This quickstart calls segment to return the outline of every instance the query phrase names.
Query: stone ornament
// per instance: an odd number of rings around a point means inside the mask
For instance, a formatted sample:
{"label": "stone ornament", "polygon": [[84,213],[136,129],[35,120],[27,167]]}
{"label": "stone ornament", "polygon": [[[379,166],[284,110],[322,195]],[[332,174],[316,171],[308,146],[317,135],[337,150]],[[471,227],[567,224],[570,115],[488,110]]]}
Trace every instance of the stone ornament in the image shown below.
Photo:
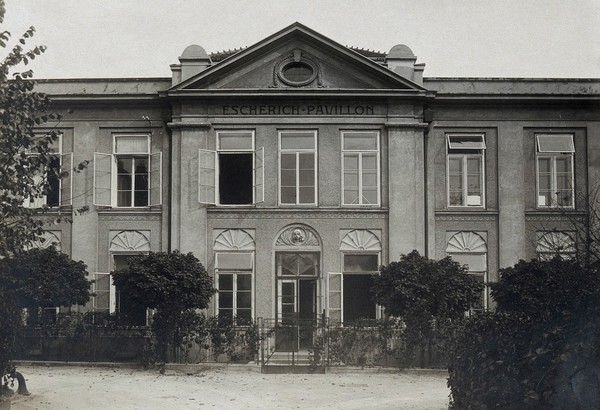
{"label": "stone ornament", "polygon": [[446,251],[448,253],[473,252],[487,252],[487,247],[486,243],[482,237],[478,234],[474,232],[459,232],[452,236],[448,242],[448,245]]}
{"label": "stone ornament", "polygon": [[122,231],[116,235],[111,242],[110,247],[110,251],[113,252],[135,251],[136,252],[150,252],[150,245],[149,241],[145,235],[138,231]]}
{"label": "stone ornament", "polygon": [[340,250],[345,251],[355,251],[359,250],[374,251],[381,251],[382,248],[381,243],[376,235],[372,231],[359,229],[360,230],[353,230],[345,235],[341,242]]}
{"label": "stone ornament", "polygon": [[228,229],[217,236],[213,249],[216,251],[247,250],[255,250],[255,242],[251,235],[244,230],[240,229]]}
{"label": "stone ornament", "polygon": [[316,235],[312,232],[304,227],[297,226],[293,226],[283,231],[278,238],[276,242],[276,246],[319,246],[320,244],[318,239]]}

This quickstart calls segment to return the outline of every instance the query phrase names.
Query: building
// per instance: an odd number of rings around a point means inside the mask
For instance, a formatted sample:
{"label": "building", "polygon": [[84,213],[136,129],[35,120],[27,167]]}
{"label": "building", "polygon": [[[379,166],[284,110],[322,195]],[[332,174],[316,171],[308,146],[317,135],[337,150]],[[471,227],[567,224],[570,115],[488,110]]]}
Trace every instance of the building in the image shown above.
{"label": "building", "polygon": [[[569,229],[567,211],[577,215],[582,211],[581,197],[600,181],[600,79],[423,78],[424,67],[406,45],[396,45],[387,53],[345,47],[296,22],[248,48],[208,55],[201,46],[188,46],[172,69],[172,78],[40,80],[38,90],[49,94],[63,118],[58,126],[62,134],[58,148],[64,166],[90,159],[91,166],[56,185],[46,200],[54,207],[48,218],[71,213],[84,205],[91,211],[48,228],[46,236],[74,259],[82,259],[94,273],[96,296],[87,308],[111,312],[128,308],[109,281],[109,272],[125,264],[129,255],[151,251],[193,252],[213,274],[219,290],[210,313],[247,318],[313,318],[323,314],[336,322],[380,315],[368,293],[369,273],[415,249],[432,258],[455,257],[483,281],[497,281],[499,268],[554,251],[556,243],[569,252],[577,238]],[[482,307],[489,305],[487,294],[482,295]]]}

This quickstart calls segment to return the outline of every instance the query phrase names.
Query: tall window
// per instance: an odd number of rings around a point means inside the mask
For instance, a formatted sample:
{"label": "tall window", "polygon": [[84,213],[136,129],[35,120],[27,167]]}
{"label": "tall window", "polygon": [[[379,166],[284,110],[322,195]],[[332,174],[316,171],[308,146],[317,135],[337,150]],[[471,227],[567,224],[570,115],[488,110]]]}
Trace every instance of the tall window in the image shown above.
{"label": "tall window", "polygon": [[122,207],[136,207],[149,205],[149,156],[150,152],[149,137],[145,135],[138,136],[114,136],[114,151],[117,170],[117,206]]}
{"label": "tall window", "polygon": [[[458,232],[449,239],[446,252],[454,261],[467,266],[467,273],[474,276],[480,282],[484,284],[488,283],[487,270],[487,246],[485,241],[480,234],[473,232]],[[478,301],[471,309],[472,312],[478,312],[487,310],[488,304],[488,293],[486,285]]]}
{"label": "tall window", "polygon": [[447,134],[447,174],[448,206],[453,207],[481,207],[485,206],[484,166],[485,142],[483,134]]}
{"label": "tall window", "polygon": [[[145,307],[138,304],[125,292],[116,287],[116,311],[119,312],[120,320],[124,323],[131,326],[145,326],[147,323],[147,310]],[[113,254],[113,270],[115,271],[128,269],[129,259],[135,255],[130,254]]]}
{"label": "tall window", "polygon": [[380,192],[379,151],[379,133],[375,131],[350,131],[342,133],[342,153],[343,173],[342,180],[343,200],[343,205],[379,205]]}
{"label": "tall window", "polygon": [[317,153],[316,149],[317,135],[316,131],[282,131],[279,133],[280,139],[280,190],[279,194],[280,204],[289,205],[317,205]]}
{"label": "tall window", "polygon": [[254,261],[252,252],[217,252],[215,262],[216,280],[218,292],[217,297],[218,313],[219,317],[233,319],[247,323],[252,319],[253,272]]}
{"label": "tall window", "polygon": [[244,130],[225,130],[217,132],[217,151],[199,149],[199,202],[209,204],[234,205],[245,205],[259,203],[264,201],[264,147],[255,151],[254,131]]}
{"label": "tall window", "polygon": [[536,134],[537,156],[537,207],[574,207],[574,172],[573,155],[575,151],[572,134]]}
{"label": "tall window", "polygon": [[[72,154],[62,154],[62,135],[59,135],[57,140],[49,148],[49,164],[34,177],[34,185],[39,186],[46,185],[41,196],[28,198],[24,201],[23,206],[30,208],[39,208],[43,206],[56,207],[70,204],[70,188],[71,180],[70,175],[61,180],[60,174],[64,168],[71,173],[72,166]],[[34,157],[38,154],[32,153],[27,154]],[[63,193],[67,195],[61,195],[61,188]],[[62,199],[61,196],[69,196]]]}
{"label": "tall window", "polygon": [[94,157],[94,205],[101,206],[126,207],[144,207],[162,204],[162,152],[150,154],[150,136],[143,134],[113,135],[113,154],[108,154],[95,152]]}
{"label": "tall window", "polygon": [[379,264],[379,256],[377,253],[371,254],[351,254],[343,253],[343,318],[344,322],[349,322],[361,319],[376,319],[376,303],[370,291],[373,284],[373,275],[378,274]]}

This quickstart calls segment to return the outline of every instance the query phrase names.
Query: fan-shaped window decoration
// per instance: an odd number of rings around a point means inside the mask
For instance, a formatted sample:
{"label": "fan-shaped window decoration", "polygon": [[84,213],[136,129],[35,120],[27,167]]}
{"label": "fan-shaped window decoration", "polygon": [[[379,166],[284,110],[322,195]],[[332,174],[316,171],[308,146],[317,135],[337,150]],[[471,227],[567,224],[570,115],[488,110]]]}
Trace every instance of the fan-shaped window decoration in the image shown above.
{"label": "fan-shaped window decoration", "polygon": [[57,251],[61,251],[61,245],[60,232],[55,232],[45,231],[36,241],[32,242],[31,246],[27,247],[29,249],[33,248],[44,249],[49,247],[54,246]]}
{"label": "fan-shaped window decoration", "polygon": [[538,233],[539,237],[536,249],[540,259],[545,260],[549,260],[556,256],[569,259],[573,257],[576,251],[574,238],[570,234],[563,232],[552,231],[544,233]]}
{"label": "fan-shaped window decoration", "polygon": [[240,229],[230,229],[223,232],[215,239],[214,250],[219,251],[245,250],[250,251],[255,249],[255,242],[251,235],[245,231]]}
{"label": "fan-shaped window decoration", "polygon": [[111,252],[150,252],[150,244],[147,236],[138,231],[122,231],[116,235],[111,242],[110,247]]}
{"label": "fan-shaped window decoration", "polygon": [[381,244],[377,236],[369,230],[353,230],[344,236],[341,242],[340,250],[345,251],[370,251],[377,252],[382,250]]}
{"label": "fan-shaped window decoration", "polygon": [[288,228],[283,231],[279,236],[276,242],[276,246],[319,246],[320,242],[315,232],[305,226],[296,225]]}
{"label": "fan-shaped window decoration", "polygon": [[446,251],[448,253],[463,252],[478,253],[483,252],[487,252],[487,246],[485,241],[481,236],[474,232],[459,232],[451,237],[448,243]]}
{"label": "fan-shaped window decoration", "polygon": [[[479,281],[484,284],[488,283],[487,266],[487,246],[485,241],[482,236],[474,232],[467,231],[465,232],[459,232],[455,234],[449,239],[446,252],[455,261],[462,265],[466,265],[468,274],[472,275]],[[487,284],[482,293],[479,301],[471,308],[470,313],[478,312],[487,310],[488,304],[488,291]]]}

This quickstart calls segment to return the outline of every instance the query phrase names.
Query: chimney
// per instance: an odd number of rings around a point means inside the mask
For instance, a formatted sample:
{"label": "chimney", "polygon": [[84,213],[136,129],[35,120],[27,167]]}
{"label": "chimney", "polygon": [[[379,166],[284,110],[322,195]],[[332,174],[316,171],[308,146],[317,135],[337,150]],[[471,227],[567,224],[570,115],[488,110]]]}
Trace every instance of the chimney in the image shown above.
{"label": "chimney", "polygon": [[421,85],[423,84],[423,72],[426,64],[421,63],[416,65],[417,58],[408,46],[402,44],[398,44],[393,46],[387,55],[385,60],[389,69],[409,80]]}
{"label": "chimney", "polygon": [[180,64],[178,65],[171,65],[172,75],[172,81],[173,85],[186,80],[201,72],[210,66],[211,62],[210,58],[204,49],[204,48],[198,45],[189,45],[183,52],[179,58]]}

